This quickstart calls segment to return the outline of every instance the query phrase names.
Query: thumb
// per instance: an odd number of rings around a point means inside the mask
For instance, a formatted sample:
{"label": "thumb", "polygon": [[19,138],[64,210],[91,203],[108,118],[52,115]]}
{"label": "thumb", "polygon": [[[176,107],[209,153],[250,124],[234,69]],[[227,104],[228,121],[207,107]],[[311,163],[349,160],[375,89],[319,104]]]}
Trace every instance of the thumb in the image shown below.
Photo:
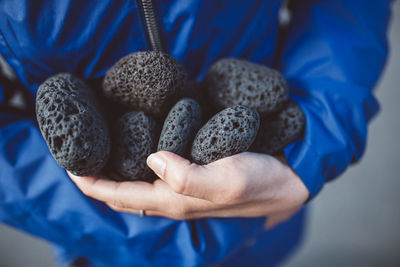
{"label": "thumb", "polygon": [[149,155],[147,159],[147,163],[150,168],[163,180],[177,193],[203,199],[208,199],[213,192],[213,186],[210,182],[211,171],[205,166],[195,164],[184,158],[171,152],[165,151],[159,151],[159,152]]}

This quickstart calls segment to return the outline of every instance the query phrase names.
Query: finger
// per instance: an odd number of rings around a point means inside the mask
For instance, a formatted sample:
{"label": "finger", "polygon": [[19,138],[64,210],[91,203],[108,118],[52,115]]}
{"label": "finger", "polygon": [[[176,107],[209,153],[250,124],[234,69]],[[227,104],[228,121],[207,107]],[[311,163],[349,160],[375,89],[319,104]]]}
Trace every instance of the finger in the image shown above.
{"label": "finger", "polygon": [[106,205],[110,207],[113,210],[118,212],[129,213],[139,215],[144,217],[145,216],[154,216],[163,217],[167,217],[167,215],[163,213],[157,211],[149,210],[143,210],[143,212],[142,216],[140,210],[128,208],[123,208],[110,203],[106,203]]}
{"label": "finger", "polygon": [[[177,220],[188,220],[191,218],[184,218],[178,217],[173,215],[160,212],[159,211],[145,210],[143,215],[140,217],[148,217],[150,216],[167,218]],[[111,205],[107,204],[110,208],[118,212],[127,213],[138,215],[140,216],[140,214],[139,210],[129,209],[124,208],[126,209],[121,208]]]}
{"label": "finger", "polygon": [[193,214],[207,210],[211,210],[216,206],[214,203],[204,200],[181,195],[174,192],[168,184],[161,180],[157,180],[152,184],[137,181],[133,182],[117,182],[104,179],[100,179],[96,177],[79,177],[69,173],[70,177],[81,190],[86,195],[101,201],[105,202],[114,209],[123,212],[138,213],[138,210],[143,209],[150,212],[151,215],[160,216],[177,219],[191,219]]}
{"label": "finger", "polygon": [[131,181],[120,182],[104,179],[92,176],[85,177],[81,177],[68,173],[71,179],[84,194],[88,196],[107,203],[112,203],[116,206],[123,208],[144,209],[151,210],[160,205],[161,201],[160,196],[157,195],[152,184],[140,181],[130,182]]}
{"label": "finger", "polygon": [[131,213],[138,215],[140,214],[140,210],[135,209],[131,208],[121,207],[116,205],[112,203],[106,203],[107,206],[113,210],[118,212]]}
{"label": "finger", "polygon": [[[211,210],[186,213],[184,214],[176,212],[167,213],[159,211],[149,210],[143,210],[143,216],[152,216],[163,217],[178,220],[188,220],[202,218],[209,217],[214,217],[210,215],[213,213],[212,212]],[[110,203],[106,203],[111,209],[118,212],[129,213],[138,215],[142,215],[141,214],[140,210],[128,208],[123,208]]]}
{"label": "finger", "polygon": [[129,213],[138,215],[142,216],[146,216],[152,214],[154,214],[154,212],[149,210],[139,210],[131,208],[127,208],[118,206],[112,203],[106,203],[107,206],[113,210],[118,212]]}
{"label": "finger", "polygon": [[226,183],[227,179],[221,179],[221,168],[215,168],[216,165],[197,165],[173,153],[166,151],[161,151],[150,155],[147,159],[147,165],[177,193],[211,201],[218,203],[223,203],[218,200],[226,195],[229,188]]}
{"label": "finger", "polygon": [[[265,210],[258,207],[261,205],[254,205],[254,203],[246,203],[229,207],[225,205],[219,205],[208,201],[177,194],[171,191],[172,196],[166,198],[170,199],[163,205],[163,209],[159,210],[145,210],[145,214],[148,216],[156,216],[169,218],[179,220],[184,220],[205,218],[214,217],[222,218],[233,217],[261,217],[265,216]],[[131,213],[139,215],[139,209],[136,209],[118,206],[113,203],[105,203],[112,209],[119,212]],[[168,210],[166,203],[170,202],[170,207]],[[272,220],[268,222],[272,223]]]}

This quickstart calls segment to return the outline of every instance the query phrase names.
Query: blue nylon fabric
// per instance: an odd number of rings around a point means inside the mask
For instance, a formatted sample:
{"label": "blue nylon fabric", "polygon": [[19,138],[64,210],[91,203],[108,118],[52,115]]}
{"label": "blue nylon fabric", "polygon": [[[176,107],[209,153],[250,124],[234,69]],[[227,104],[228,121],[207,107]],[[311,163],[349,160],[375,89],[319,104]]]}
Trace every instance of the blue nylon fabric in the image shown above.
{"label": "blue nylon fabric", "polygon": [[1,221],[49,240],[67,249],[72,258],[81,255],[96,259],[107,267],[113,264],[120,266],[138,265],[149,266],[153,264],[160,265],[166,260],[175,266],[183,266],[195,264],[204,265],[211,260],[220,260],[242,244],[248,238],[254,237],[259,233],[264,220],[260,218],[244,220],[240,219],[213,219],[190,221],[176,221],[164,218],[150,217],[141,218],[135,215],[114,212],[101,203],[87,198],[65,177],[65,173],[48,154],[48,150],[40,133],[30,120],[20,120],[2,127],[0,134],[2,145],[0,152],[0,186],[1,190],[0,215]]}
{"label": "blue nylon fabric", "polygon": [[304,182],[313,197],[320,191],[325,181],[333,179],[343,173],[350,163],[359,159],[363,153],[366,145],[367,123],[379,110],[379,106],[371,91],[383,69],[388,49],[386,33],[390,14],[390,1],[362,1],[329,0],[325,1],[310,1],[306,3],[295,2],[294,9],[293,23],[288,32],[288,38],[280,64],[280,69],[288,81],[292,96],[301,106],[305,112],[307,122],[304,139],[289,146],[285,150],[288,162]]}
{"label": "blue nylon fabric", "polygon": [[[245,219],[241,218],[217,219],[213,218],[191,221],[178,221],[162,218],[137,216],[113,211],[100,202],[86,198],[73,184],[51,156],[33,118],[22,118],[12,114],[0,113],[0,221],[50,241],[57,246],[60,262],[69,262],[80,256],[87,256],[93,266],[201,266],[221,261],[224,266],[267,266],[276,264],[289,254],[301,238],[304,216],[303,210],[289,221],[268,232],[263,231],[264,218]],[[289,163],[302,179],[314,198],[326,181],[342,173],[351,162],[360,158],[365,148],[366,124],[379,108],[371,91],[382,70],[387,54],[386,31],[389,17],[390,1],[347,1],[343,0],[319,1],[295,1],[292,22],[279,67],[289,81],[292,96],[304,109],[307,119],[305,138],[285,148]],[[13,1],[0,1],[0,52],[29,90],[33,98],[39,84],[49,76],[61,71],[72,72],[98,86],[94,88],[100,90],[99,84],[106,70],[121,57],[129,53],[148,48],[135,1],[41,1],[17,0]],[[201,79],[210,64],[220,58],[230,56],[243,58],[271,66],[275,56],[280,1],[200,0],[167,0],[157,2],[162,28],[161,34],[168,51],[184,65],[192,78]]]}

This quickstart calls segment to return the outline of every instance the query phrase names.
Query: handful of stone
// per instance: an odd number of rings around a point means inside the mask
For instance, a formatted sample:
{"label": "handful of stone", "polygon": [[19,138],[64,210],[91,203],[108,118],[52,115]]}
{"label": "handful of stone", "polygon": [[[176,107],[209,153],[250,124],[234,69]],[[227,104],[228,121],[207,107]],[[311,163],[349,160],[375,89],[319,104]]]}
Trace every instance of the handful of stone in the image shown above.
{"label": "handful of stone", "polygon": [[136,180],[153,181],[155,176],[146,164],[147,156],[157,151],[164,150],[171,151],[198,164],[206,164],[228,156],[247,151],[274,155],[302,135],[305,127],[305,116],[299,105],[288,97],[288,87],[284,78],[279,72],[262,65],[242,60],[230,58],[219,60],[210,67],[203,81],[197,82],[188,80],[183,66],[176,59],[165,53],[156,51],[134,52],[124,57],[108,70],[104,78],[101,94],[97,94],[86,82],[68,73],[61,73],[49,78],[39,86],[36,101],[36,113],[40,130],[53,156],[59,165],[75,175],[86,176],[102,173],[115,180]]}

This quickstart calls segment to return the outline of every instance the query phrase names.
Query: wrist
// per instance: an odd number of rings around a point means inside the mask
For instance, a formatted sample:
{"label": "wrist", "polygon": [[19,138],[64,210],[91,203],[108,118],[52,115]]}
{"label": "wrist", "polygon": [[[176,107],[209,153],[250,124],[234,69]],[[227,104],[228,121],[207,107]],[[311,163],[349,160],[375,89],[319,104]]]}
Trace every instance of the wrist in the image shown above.
{"label": "wrist", "polygon": [[308,189],[302,180],[299,176],[291,167],[286,161],[286,157],[284,153],[283,152],[281,156],[280,154],[278,159],[282,162],[283,167],[282,170],[282,176],[280,177],[285,177],[287,181],[286,187],[288,192],[286,192],[286,197],[288,197],[293,201],[297,203],[302,204],[306,203],[310,198],[310,193]]}

